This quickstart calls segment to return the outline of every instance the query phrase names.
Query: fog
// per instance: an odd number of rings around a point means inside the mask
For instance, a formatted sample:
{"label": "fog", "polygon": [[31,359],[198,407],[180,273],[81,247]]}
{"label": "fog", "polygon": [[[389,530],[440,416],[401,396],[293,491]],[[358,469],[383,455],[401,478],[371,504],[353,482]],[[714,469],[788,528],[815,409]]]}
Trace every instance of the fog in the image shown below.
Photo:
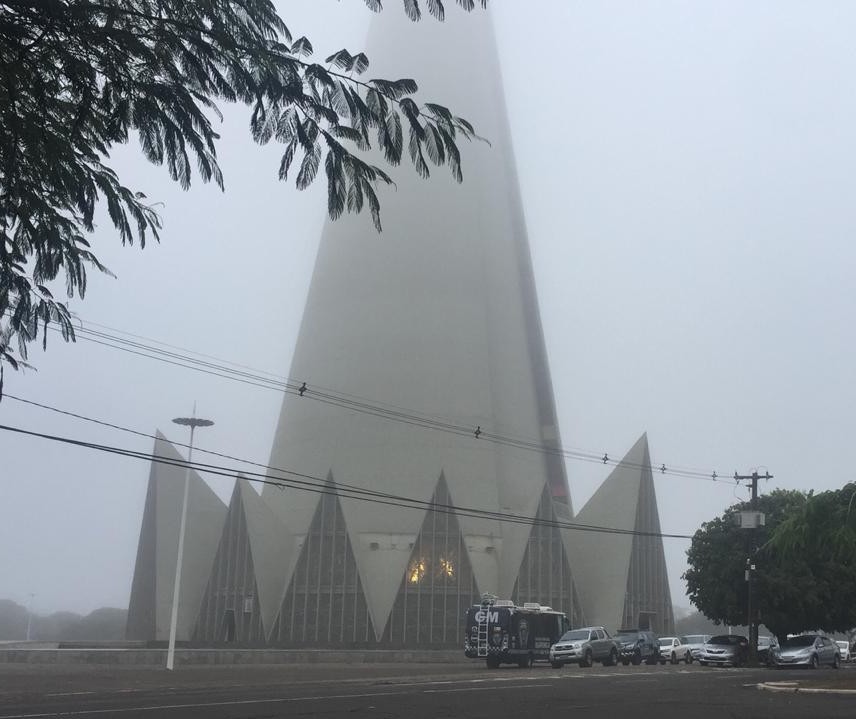
{"label": "fog", "polygon": [[[720,478],[757,469],[775,475],[762,489],[836,489],[855,477],[844,457],[853,432],[854,378],[854,159],[856,49],[852,41],[856,5],[844,2],[597,2],[492,0],[513,139],[564,448],[620,457],[647,430],[654,466],[689,467]],[[195,182],[188,193],[169,181],[166,170],[146,164],[135,145],[116,149],[112,160],[126,183],[161,203],[162,243],[123,248],[104,217],[95,233],[94,248],[118,279],[91,274],[86,300],[70,303],[88,327],[104,326],[282,376],[287,375],[326,209],[325,181],[302,193],[276,180],[280,149],[252,144],[245,111],[226,106],[219,153],[227,191]],[[2,431],[0,440],[0,595],[45,612],[127,606],[148,473],[147,463]],[[33,371],[6,374],[6,393],[150,434],[157,426],[177,442],[187,438],[169,419],[192,411],[217,422],[197,435],[197,445],[266,464],[282,396],[276,392],[165,364],[86,341],[66,345],[50,334],[47,352],[32,348]],[[308,35],[321,58],[339,48],[361,51],[371,13],[357,0],[293,0],[279,4],[294,35]],[[655,474],[662,530],[673,535],[690,533],[748,493],[731,482]],[[6,398],[0,404],[0,424],[149,452],[152,441]],[[580,509],[609,472],[609,466],[568,459],[567,470],[575,509]],[[673,603],[688,606],[683,581],[687,540],[665,539]],[[210,480],[226,499],[232,480]],[[386,0],[387,12],[402,13],[399,1]],[[447,23],[461,16],[450,8]]]}

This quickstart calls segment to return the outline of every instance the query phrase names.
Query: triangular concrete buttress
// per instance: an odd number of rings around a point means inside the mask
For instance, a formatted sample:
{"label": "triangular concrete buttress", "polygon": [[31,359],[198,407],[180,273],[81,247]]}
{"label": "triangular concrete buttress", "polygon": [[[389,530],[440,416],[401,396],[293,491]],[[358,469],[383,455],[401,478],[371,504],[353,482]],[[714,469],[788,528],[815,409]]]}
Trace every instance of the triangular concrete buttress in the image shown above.
{"label": "triangular concrete buttress", "polygon": [[400,580],[398,594],[387,618],[381,641],[387,646],[423,647],[458,646],[467,608],[478,601],[480,593],[470,562],[470,555],[460,528],[446,481],[441,473],[431,500],[432,509],[426,512],[421,528],[411,545],[410,555],[404,575]]}
{"label": "triangular concrete buttress", "polygon": [[545,484],[535,518],[536,522],[531,526],[526,551],[520,566],[513,591],[509,596],[519,605],[530,602],[548,606],[565,613],[573,626],[580,626],[583,614],[568,556],[558,524],[560,520],[556,509],[567,508],[567,504],[553,499],[550,487]]}
{"label": "triangular concrete buttress", "polygon": [[239,477],[238,482],[240,489],[254,565],[262,621],[266,638],[271,635],[276,617],[279,611],[286,586],[286,577],[291,567],[285,558],[294,557],[294,538],[246,479]]}
{"label": "triangular concrete buttress", "polygon": [[324,486],[317,506],[306,533],[297,547],[298,558],[269,640],[270,644],[297,645],[370,645],[376,641],[376,635],[336,487],[331,477]]}
{"label": "triangular concrete buttress", "polygon": [[238,642],[244,644],[264,644],[264,634],[257,585],[257,575],[250,546],[245,504],[241,490],[242,480],[238,479],[235,483],[211,573],[201,604],[194,634],[195,641],[214,642]]}
{"label": "triangular concrete buttress", "polygon": [[[139,581],[136,570],[129,612],[133,610],[134,618],[129,617],[129,626],[135,625],[143,612],[145,622],[154,630],[146,639],[167,640],[169,636],[181,511],[183,502],[186,461],[159,430],[156,434],[141,538],[145,539],[145,551],[138,553]],[[176,636],[181,641],[189,640],[195,626],[201,602],[209,577],[226,515],[226,506],[195,471],[191,470],[183,564]]]}
{"label": "triangular concrete buttress", "polygon": [[646,442],[635,528],[640,533],[634,536],[629,569],[622,624],[628,627],[651,629],[661,635],[671,635],[674,631],[674,618],[662,539],[654,484],[648,447]]}
{"label": "triangular concrete buttress", "polygon": [[142,522],[130,597],[125,636],[126,640],[150,640],[156,636],[156,584],[157,538],[156,495],[157,486],[155,470],[157,465],[153,463],[150,469]]}
{"label": "triangular concrete buttress", "polygon": [[605,626],[610,632],[619,629],[622,622],[633,543],[633,534],[585,529],[586,526],[631,532],[635,529],[642,479],[647,459],[647,437],[643,434],[577,515],[573,522],[581,528],[562,533],[573,569],[578,593],[587,621],[596,626]]}

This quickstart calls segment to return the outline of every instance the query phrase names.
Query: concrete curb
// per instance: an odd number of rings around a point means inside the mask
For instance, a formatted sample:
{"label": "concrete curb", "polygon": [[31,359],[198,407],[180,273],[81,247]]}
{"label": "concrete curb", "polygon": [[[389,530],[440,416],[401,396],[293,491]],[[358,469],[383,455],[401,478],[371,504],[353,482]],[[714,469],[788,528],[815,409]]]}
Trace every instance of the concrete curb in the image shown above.
{"label": "concrete curb", "polygon": [[[366,663],[460,663],[473,662],[464,656],[463,650],[295,650],[257,649],[232,650],[222,649],[182,649],[175,650],[175,665],[309,664]],[[23,649],[0,649],[0,664],[114,664],[144,666],[159,666],[165,662],[166,649],[108,648],[69,649],[45,648]]]}
{"label": "concrete curb", "polygon": [[852,695],[856,696],[856,689],[833,689],[809,687],[800,687],[798,682],[768,682],[756,684],[757,690],[785,693],[824,694]]}

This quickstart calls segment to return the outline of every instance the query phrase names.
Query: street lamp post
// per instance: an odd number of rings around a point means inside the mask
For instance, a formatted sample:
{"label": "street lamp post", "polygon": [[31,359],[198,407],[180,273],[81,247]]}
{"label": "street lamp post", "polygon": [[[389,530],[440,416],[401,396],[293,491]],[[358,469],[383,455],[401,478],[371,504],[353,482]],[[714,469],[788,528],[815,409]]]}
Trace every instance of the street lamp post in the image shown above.
{"label": "street lamp post", "polygon": [[166,668],[171,671],[174,667],[174,660],[181,575],[188,503],[194,433],[195,428],[212,426],[214,422],[210,420],[197,418],[195,415],[196,407],[194,402],[193,416],[172,419],[173,423],[190,427],[190,440],[185,475],[183,498],[180,525],[171,614],[170,631]]}

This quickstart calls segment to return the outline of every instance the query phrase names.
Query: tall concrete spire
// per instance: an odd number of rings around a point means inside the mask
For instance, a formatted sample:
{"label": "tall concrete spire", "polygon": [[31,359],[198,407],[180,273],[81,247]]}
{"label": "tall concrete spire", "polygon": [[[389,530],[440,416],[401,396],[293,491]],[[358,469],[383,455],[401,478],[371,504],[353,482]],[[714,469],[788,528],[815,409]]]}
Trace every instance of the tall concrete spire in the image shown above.
{"label": "tall concrete spire", "polygon": [[[397,407],[445,419],[485,433],[558,447],[559,435],[505,107],[499,63],[490,14],[450,12],[446,22],[409,23],[397,7],[390,7],[374,20],[367,49],[372,62],[370,76],[418,78],[421,100],[441,100],[472,122],[490,144],[476,142],[462,147],[464,184],[456,184],[446,168],[435,168],[431,180],[420,180],[409,164],[392,172],[397,188],[381,192],[384,233],[376,234],[367,216],[347,216],[324,227],[290,376],[309,385],[356,395],[371,403]],[[288,394],[284,399],[270,463],[344,484],[430,501],[441,475],[453,504],[535,517],[546,487],[551,500],[570,509],[564,465],[558,455],[512,447],[509,443],[418,428]],[[377,640],[381,639],[427,512],[341,499],[341,508]],[[530,538],[531,527],[460,515],[458,522],[478,590],[511,597]],[[320,495],[294,489],[264,489],[263,498],[282,521],[295,549],[284,561],[291,575],[316,511]]]}

